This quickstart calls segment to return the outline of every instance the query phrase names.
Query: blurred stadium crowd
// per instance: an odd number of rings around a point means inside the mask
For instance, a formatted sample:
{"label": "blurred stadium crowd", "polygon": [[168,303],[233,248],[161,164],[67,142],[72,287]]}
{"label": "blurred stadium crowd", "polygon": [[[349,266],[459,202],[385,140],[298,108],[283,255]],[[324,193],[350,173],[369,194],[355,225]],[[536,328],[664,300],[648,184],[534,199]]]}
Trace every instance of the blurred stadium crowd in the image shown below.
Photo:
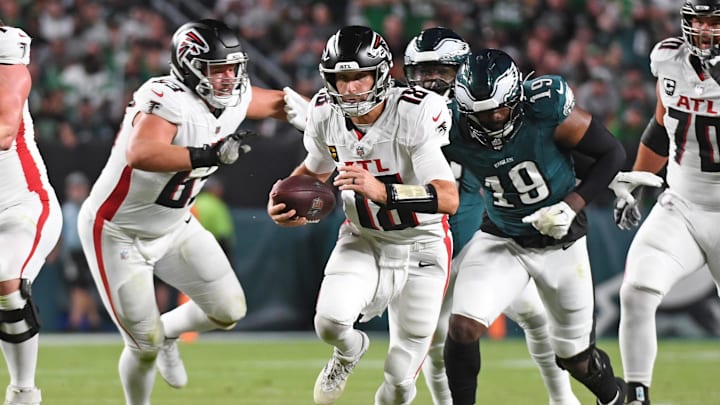
{"label": "blurred stadium crowd", "polygon": [[[262,0],[168,1],[104,0],[10,0],[1,2],[0,16],[7,24],[21,27],[34,37],[31,69],[34,82],[31,104],[39,143],[59,142],[69,149],[81,143],[111,141],[133,90],[148,78],[168,71],[168,45],[174,29],[189,18],[206,17],[219,18],[238,30],[247,43],[252,81],[256,85],[278,88],[288,84],[309,97],[322,85],[317,69],[319,58],[327,38],[344,24],[365,24],[384,35],[395,57],[393,76],[403,82],[402,58],[407,41],[424,28],[437,25],[450,27],[464,37],[474,49],[492,47],[504,49],[517,60],[525,74],[535,70],[535,76],[554,72],[563,75],[574,88],[578,104],[603,120],[628,149],[628,158],[632,160],[639,135],[650,117],[654,104],[654,85],[648,66],[648,55],[654,43],[668,36],[679,35],[679,5],[669,0],[355,0],[316,1]],[[283,134],[275,124],[260,125],[261,132],[268,136]]]}

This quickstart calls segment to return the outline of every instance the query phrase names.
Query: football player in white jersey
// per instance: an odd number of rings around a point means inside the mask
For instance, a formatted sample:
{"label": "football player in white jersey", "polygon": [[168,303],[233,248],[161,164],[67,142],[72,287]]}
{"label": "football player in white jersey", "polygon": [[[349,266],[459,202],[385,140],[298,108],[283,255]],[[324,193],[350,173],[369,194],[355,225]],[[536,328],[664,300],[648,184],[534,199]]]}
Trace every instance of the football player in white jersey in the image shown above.
{"label": "football player in white jersey", "polygon": [[[632,242],[627,257],[624,280],[620,291],[621,313],[619,332],[620,345],[625,379],[629,382],[628,405],[650,405],[649,391],[657,348],[655,313],[664,296],[674,284],[689,274],[707,266],[716,281],[720,281],[720,234],[718,227],[720,220],[720,85],[709,76],[706,63],[716,47],[720,46],[720,0],[693,0],[684,2],[681,11],[682,38],[670,38],[659,42],[650,54],[651,71],[657,78],[657,104],[655,113],[643,134],[633,169],[657,173],[667,164],[667,189],[662,193]],[[616,205],[616,221],[621,228],[635,227],[641,217],[636,202],[631,198],[620,198]]]}
{"label": "football player in white jersey", "polygon": [[[469,46],[455,31],[442,27],[433,27],[425,30],[411,40],[407,45],[404,57],[404,71],[409,84],[422,87],[444,96],[449,104],[455,103],[453,87],[458,68],[470,52]],[[548,392],[550,405],[580,405],[572,390],[568,373],[557,366],[554,353],[550,342],[546,311],[538,294],[535,283],[531,280],[525,290],[504,313],[523,328],[529,351],[539,369]],[[449,218],[454,244],[453,258],[457,255],[480,226],[484,209],[480,193],[480,181],[456,162],[451,162],[458,184],[460,202],[458,212]],[[452,302],[452,291],[456,269],[453,265],[450,282],[428,358],[423,364],[423,373],[435,405],[453,405],[444,365],[443,352]]]}
{"label": "football player in white jersey", "polygon": [[28,98],[31,87],[31,77],[27,67],[29,63],[31,39],[22,29],[6,26],[0,21],[0,171],[4,179],[0,182],[0,343],[8,368],[10,383],[6,392],[5,404],[40,404],[42,392],[34,386],[37,361],[39,321],[38,314],[32,299],[30,285],[37,276],[47,256],[58,241],[62,225],[62,214],[55,192],[49,183],[45,166],[36,144],[32,119],[28,107]]}
{"label": "football player in white jersey", "polygon": [[[228,260],[217,241],[190,213],[191,204],[208,177],[222,164],[231,164],[250,148],[242,142],[248,133],[236,130],[245,118],[285,118],[283,92],[251,87],[246,70],[247,57],[237,35],[223,23],[215,20],[200,20],[187,23],[176,30],[171,47],[170,75],[150,79],[134,93],[108,161],[81,209],[78,226],[83,249],[104,304],[123,337],[125,346],[119,361],[119,370],[127,404],[148,405],[155,378],[155,366],[170,386],[178,388],[186,384],[187,376],[176,345],[176,338],[183,332],[231,328],[247,313],[244,292]],[[154,275],[188,296],[190,301],[161,316],[156,305],[153,284]]]}
{"label": "football player in white jersey", "polygon": [[[333,356],[318,376],[314,389],[315,404],[333,404],[341,396],[349,374],[369,347],[368,335],[353,326],[362,313],[361,323],[389,309],[389,347],[384,369],[384,381],[375,394],[374,404],[409,404],[415,396],[417,374],[430,346],[448,279],[452,245],[447,218],[457,210],[458,196],[453,174],[440,148],[447,143],[451,119],[443,97],[420,88],[393,88],[390,76],[392,57],[384,38],[365,26],[346,26],[331,36],[322,55],[320,70],[325,86],[311,100],[304,140],[308,155],[291,175],[311,175],[325,182],[335,170],[340,171],[333,183],[340,189],[347,220],[341,226],[337,243],[327,264],[316,307],[315,330],[321,339],[334,347]],[[267,212],[275,222],[284,226],[305,225],[307,221],[281,204],[275,204],[271,190]]]}

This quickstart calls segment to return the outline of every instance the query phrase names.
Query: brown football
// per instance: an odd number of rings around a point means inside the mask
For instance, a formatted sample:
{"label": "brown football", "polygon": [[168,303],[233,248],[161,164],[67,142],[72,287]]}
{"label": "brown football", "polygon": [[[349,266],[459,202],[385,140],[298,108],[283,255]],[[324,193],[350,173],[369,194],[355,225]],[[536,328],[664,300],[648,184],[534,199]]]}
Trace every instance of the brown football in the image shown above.
{"label": "brown football", "polygon": [[334,209],[336,202],[334,187],[322,182],[311,176],[303,175],[289,177],[281,181],[275,188],[272,195],[275,203],[285,203],[288,209],[295,209],[298,216],[305,217],[308,221],[317,222],[326,216]]}

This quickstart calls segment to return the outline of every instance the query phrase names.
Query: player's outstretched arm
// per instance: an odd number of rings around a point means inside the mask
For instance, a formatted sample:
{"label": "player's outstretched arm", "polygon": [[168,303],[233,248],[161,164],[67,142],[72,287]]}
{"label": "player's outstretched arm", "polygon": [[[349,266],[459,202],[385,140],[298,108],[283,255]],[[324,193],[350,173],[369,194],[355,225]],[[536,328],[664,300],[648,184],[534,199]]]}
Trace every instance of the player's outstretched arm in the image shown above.
{"label": "player's outstretched arm", "polygon": [[605,127],[588,113],[577,106],[555,130],[555,142],[563,147],[576,150],[581,154],[591,157],[594,162],[585,172],[580,184],[561,201],[553,205],[541,208],[530,215],[523,217],[522,222],[531,224],[542,234],[561,240],[568,232],[577,212],[583,209],[589,201],[607,188],[611,181],[621,168],[626,156],[623,147]]}
{"label": "player's outstretched arm", "polygon": [[580,183],[570,195],[565,198],[565,202],[576,212],[582,210],[586,204],[606,190],[612,180],[622,167],[626,158],[626,154],[622,144],[605,127],[601,122],[579,107],[575,107],[565,120],[556,128],[555,139],[558,144],[569,149],[577,150],[581,154],[588,156],[594,161],[585,171]]}
{"label": "player's outstretched arm", "polygon": [[270,117],[289,122],[291,124],[300,131],[304,131],[306,119],[306,113],[308,105],[308,100],[287,86],[282,90],[266,89],[252,86],[252,99],[249,105],[247,113],[247,117],[251,119],[262,119]]}
{"label": "player's outstretched arm", "polygon": [[140,113],[136,119],[126,151],[126,159],[131,168],[154,172],[174,172],[191,170],[200,167],[209,167],[233,163],[242,155],[247,153],[252,149],[244,141],[257,135],[251,131],[240,130],[223,138],[214,144],[208,144],[197,147],[188,147],[171,144],[178,128],[168,121],[155,115]]}
{"label": "player's outstretched arm", "polygon": [[135,169],[157,172],[166,172],[192,170],[188,149],[184,147],[173,145],[172,141],[176,134],[178,128],[168,121],[153,114],[139,113],[135,120],[134,125],[126,151],[126,158],[129,166]]}

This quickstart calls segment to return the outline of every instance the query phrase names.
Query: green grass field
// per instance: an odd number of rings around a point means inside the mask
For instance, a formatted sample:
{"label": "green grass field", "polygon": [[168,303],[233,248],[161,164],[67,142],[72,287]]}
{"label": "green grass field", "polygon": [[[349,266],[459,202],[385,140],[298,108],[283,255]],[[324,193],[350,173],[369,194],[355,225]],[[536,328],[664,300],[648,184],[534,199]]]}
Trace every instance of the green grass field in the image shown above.
{"label": "green grass field", "polygon": [[[312,388],[317,374],[329,357],[331,349],[310,334],[266,335],[228,333],[201,336],[199,342],[180,345],[189,376],[189,384],[181,390],[170,389],[158,375],[152,398],[153,405],[171,404],[216,405],[242,404],[255,405],[290,404],[312,404]],[[124,404],[121,387],[117,373],[117,360],[122,346],[118,336],[104,337],[81,335],[42,336],[37,384],[43,389],[44,405]],[[720,348],[715,341],[661,340],[652,393],[653,405],[700,405],[720,403],[720,385],[716,380],[720,362]],[[540,377],[528,355],[523,340],[512,339],[503,341],[483,340],[482,345],[482,370],[479,381],[478,404],[547,405],[547,398]],[[372,405],[375,390],[380,383],[387,341],[384,335],[374,335],[370,349],[353,374],[338,405]],[[622,374],[616,340],[606,340],[599,343],[611,356],[618,374]],[[431,405],[430,397],[421,376],[418,381],[418,395],[413,404]],[[583,404],[594,404],[593,397],[582,387],[573,382],[576,393]],[[3,367],[2,376],[7,382],[7,374]]]}

